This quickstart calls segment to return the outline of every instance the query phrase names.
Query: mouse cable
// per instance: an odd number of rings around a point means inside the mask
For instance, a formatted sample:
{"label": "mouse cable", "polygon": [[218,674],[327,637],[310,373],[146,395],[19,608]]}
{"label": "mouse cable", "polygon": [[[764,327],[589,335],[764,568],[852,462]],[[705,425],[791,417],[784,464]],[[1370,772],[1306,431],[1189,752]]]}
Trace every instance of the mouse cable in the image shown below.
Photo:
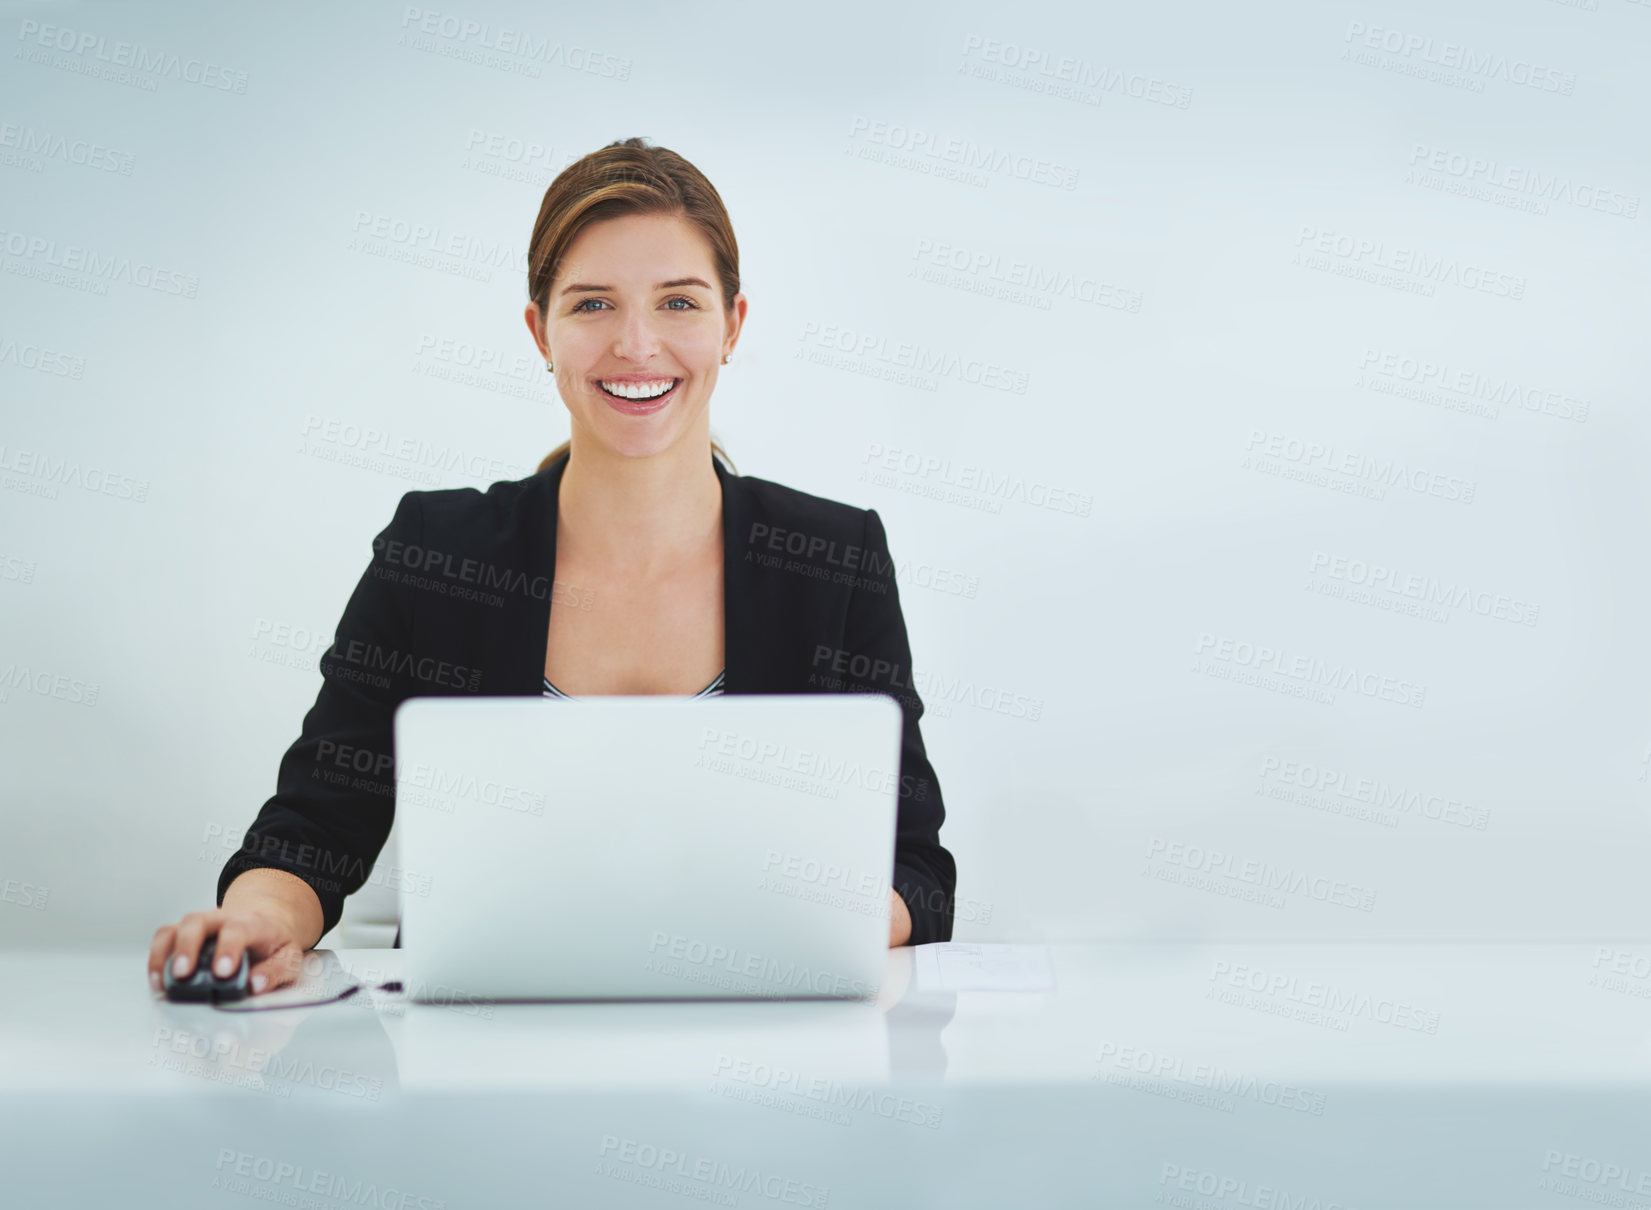
{"label": "mouse cable", "polygon": [[[226,1003],[215,1000],[211,1001],[212,1007],[221,1012],[238,1013],[268,1011],[319,1006],[343,1001],[363,989],[367,984],[357,984],[337,995],[325,999],[302,1002],[267,1005],[228,1006]],[[390,981],[376,986],[372,990],[392,992],[400,992],[404,989],[401,981]]]}

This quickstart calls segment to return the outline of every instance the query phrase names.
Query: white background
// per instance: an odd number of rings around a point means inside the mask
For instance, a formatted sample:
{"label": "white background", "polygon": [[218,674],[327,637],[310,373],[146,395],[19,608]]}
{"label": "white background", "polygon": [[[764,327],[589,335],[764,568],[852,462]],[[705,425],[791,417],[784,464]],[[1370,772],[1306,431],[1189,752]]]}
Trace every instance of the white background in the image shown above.
{"label": "white background", "polygon": [[[212,902],[218,869],[258,809],[320,683],[317,660],[401,493],[521,477],[567,434],[567,418],[522,323],[527,239],[545,187],[564,163],[637,134],[687,156],[721,191],[738,236],[750,319],[713,402],[712,427],[741,471],[880,512],[889,532],[959,879],[958,940],[1150,938],[1648,938],[1651,433],[1646,394],[1649,5],[1635,2],[1332,3],[835,6],[805,13],[766,7],[467,5],[10,5],[0,86],[0,504],[0,945],[140,944],[158,924]],[[1350,598],[1370,564],[1447,601],[1426,606],[1391,588]],[[383,882],[352,901],[350,921],[390,911]],[[118,43],[141,46],[150,66],[115,66]],[[389,455],[407,441],[454,470]],[[1003,487],[945,491],[982,470]]]}

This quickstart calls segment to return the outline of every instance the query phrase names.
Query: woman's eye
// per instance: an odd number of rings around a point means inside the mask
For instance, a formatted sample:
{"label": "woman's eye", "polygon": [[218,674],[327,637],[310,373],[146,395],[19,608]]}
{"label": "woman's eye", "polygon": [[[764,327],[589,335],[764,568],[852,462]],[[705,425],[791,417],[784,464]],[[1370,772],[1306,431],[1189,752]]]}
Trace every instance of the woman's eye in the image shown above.
{"label": "woman's eye", "polygon": [[[600,303],[604,306],[608,305],[603,300],[591,298],[582,301],[571,309],[571,313],[586,312],[586,308],[592,304]],[[667,305],[679,302],[686,303],[688,309],[700,309],[699,305],[693,300],[685,296],[677,296],[667,301]],[[681,310],[682,308],[669,307],[674,310]]]}

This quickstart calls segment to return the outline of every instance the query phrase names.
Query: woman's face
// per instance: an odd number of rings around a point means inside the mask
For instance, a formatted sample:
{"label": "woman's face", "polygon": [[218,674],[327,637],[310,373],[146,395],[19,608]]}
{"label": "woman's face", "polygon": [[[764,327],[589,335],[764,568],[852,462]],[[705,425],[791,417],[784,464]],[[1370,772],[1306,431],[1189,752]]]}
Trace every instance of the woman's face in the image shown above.
{"label": "woman's face", "polygon": [[[680,217],[634,215],[600,221],[585,228],[567,248],[551,288],[546,311],[544,348],[553,364],[557,387],[583,442],[592,439],[621,456],[646,457],[663,452],[691,433],[696,441],[708,441],[708,406],[723,356],[733,348],[745,310],[744,294],[735,296],[735,315],[726,317],[710,248],[697,229]],[[529,305],[530,328],[537,308]]]}

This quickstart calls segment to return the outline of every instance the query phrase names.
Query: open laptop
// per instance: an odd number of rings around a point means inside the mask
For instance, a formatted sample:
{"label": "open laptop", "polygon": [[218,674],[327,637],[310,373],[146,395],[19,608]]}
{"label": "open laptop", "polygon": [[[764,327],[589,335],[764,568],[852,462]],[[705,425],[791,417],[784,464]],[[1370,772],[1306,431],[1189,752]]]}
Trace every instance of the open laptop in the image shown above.
{"label": "open laptop", "polygon": [[414,698],[401,702],[394,717],[396,811],[406,885],[401,901],[405,988],[416,1000],[860,998],[876,994],[886,963],[900,764],[902,711],[890,695],[856,693],[711,697],[613,696],[566,701],[528,697]]}

